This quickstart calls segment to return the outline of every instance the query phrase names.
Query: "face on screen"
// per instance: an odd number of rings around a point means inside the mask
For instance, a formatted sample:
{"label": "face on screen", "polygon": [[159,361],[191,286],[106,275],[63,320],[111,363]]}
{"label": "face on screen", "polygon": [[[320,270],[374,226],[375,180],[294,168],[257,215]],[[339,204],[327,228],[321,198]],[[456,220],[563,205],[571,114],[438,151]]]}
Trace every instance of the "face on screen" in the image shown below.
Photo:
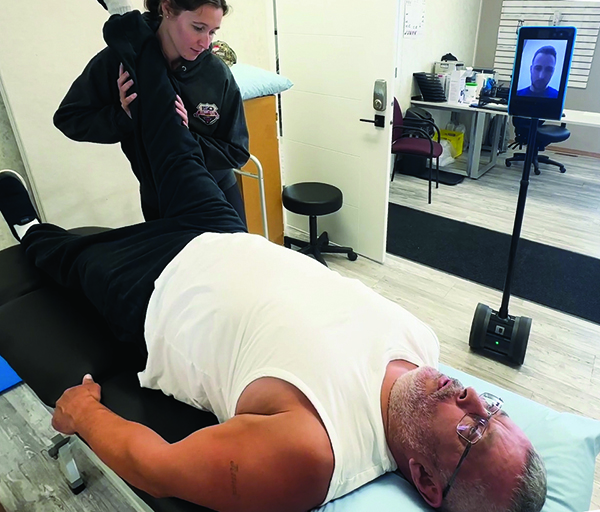
{"label": "face on screen", "polygon": [[540,51],[535,56],[530,68],[531,78],[531,88],[534,92],[543,93],[546,89],[554,73],[556,64],[556,53],[553,47],[548,46],[544,48],[545,52]]}
{"label": "face on screen", "polygon": [[562,116],[576,31],[575,27],[543,27],[529,26],[519,28],[515,59],[514,75],[511,84],[508,108],[509,115],[538,119],[552,119],[559,120]]}
{"label": "face on screen", "polygon": [[538,40],[526,40],[521,65],[517,95],[551,98],[557,98],[560,85],[561,74],[566,46],[565,41],[555,40],[542,41]]}

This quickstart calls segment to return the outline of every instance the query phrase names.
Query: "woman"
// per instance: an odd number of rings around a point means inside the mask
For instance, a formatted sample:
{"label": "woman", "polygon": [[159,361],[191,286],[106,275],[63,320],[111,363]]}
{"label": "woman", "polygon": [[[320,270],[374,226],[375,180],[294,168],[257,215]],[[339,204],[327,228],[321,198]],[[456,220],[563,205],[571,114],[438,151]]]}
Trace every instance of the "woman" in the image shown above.
{"label": "woman", "polygon": [[[249,160],[248,135],[240,92],[227,66],[210,51],[210,45],[223,17],[228,11],[226,0],[144,0],[147,11],[142,17],[155,32],[170,70],[170,78],[178,94],[174,107],[202,149],[206,165],[226,197],[245,223],[243,201],[232,169],[241,167]],[[148,177],[149,173],[145,149],[134,137],[129,106],[137,95],[129,92],[134,84],[123,68],[116,53],[109,48],[105,48],[89,62],[81,75],[74,82],[54,116],[54,125],[72,140],[100,143],[119,143],[130,162],[134,173],[140,182],[142,211],[146,220],[159,219],[157,194]]]}

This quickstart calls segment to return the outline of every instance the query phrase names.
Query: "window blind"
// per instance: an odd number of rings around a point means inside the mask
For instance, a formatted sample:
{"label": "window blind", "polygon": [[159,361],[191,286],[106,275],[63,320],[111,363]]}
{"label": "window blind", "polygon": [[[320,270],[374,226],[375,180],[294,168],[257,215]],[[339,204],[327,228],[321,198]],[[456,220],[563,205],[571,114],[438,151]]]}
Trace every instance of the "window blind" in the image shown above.
{"label": "window blind", "polygon": [[517,39],[517,31],[520,26],[544,26],[548,25],[573,26],[577,27],[577,35],[568,87],[586,88],[600,29],[600,1],[546,0],[503,0],[502,10],[496,49],[494,66],[498,74],[499,81],[510,82],[512,73]]}

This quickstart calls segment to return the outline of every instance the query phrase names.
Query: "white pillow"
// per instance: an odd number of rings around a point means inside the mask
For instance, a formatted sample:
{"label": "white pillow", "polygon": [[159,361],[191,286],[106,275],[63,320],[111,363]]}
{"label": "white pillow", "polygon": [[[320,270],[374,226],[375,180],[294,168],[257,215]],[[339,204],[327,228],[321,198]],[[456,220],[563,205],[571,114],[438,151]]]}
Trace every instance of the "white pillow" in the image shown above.
{"label": "white pillow", "polygon": [[240,89],[243,100],[276,94],[280,93],[292,87],[293,83],[287,78],[275,73],[254,66],[237,63],[230,68],[235,79]]}
{"label": "white pillow", "polygon": [[[466,386],[472,386],[479,392],[488,391],[504,399],[504,409],[525,432],[544,461],[548,475],[548,495],[542,512],[581,512],[589,510],[593,486],[595,459],[600,451],[600,421],[567,413],[559,413],[545,406],[477,378],[444,365],[440,365],[440,371],[459,380]],[[327,504],[318,510],[322,512],[431,512],[414,487],[402,478],[394,474],[387,474],[348,495]]]}

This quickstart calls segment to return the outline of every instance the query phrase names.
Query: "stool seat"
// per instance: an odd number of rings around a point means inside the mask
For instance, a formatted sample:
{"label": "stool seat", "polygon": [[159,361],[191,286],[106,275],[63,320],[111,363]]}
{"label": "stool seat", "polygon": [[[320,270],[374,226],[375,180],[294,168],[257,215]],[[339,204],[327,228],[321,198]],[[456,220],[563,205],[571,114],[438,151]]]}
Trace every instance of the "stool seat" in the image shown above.
{"label": "stool seat", "polygon": [[328,184],[315,182],[304,182],[287,186],[283,189],[282,200],[284,207],[288,210],[296,214],[321,216],[333,213],[341,209],[343,202],[343,195],[340,189],[334,186]]}
{"label": "stool seat", "polygon": [[334,213],[341,209],[343,202],[343,195],[341,190],[332,185],[316,182],[301,182],[284,187],[282,195],[283,206],[289,211],[296,214],[309,216],[309,242],[284,235],[284,245],[289,248],[294,245],[300,248],[299,252],[313,257],[327,267],[321,253],[346,254],[351,261],[357,260],[357,254],[349,247],[341,247],[330,244],[327,232],[323,232],[319,237],[317,230],[317,217]]}

